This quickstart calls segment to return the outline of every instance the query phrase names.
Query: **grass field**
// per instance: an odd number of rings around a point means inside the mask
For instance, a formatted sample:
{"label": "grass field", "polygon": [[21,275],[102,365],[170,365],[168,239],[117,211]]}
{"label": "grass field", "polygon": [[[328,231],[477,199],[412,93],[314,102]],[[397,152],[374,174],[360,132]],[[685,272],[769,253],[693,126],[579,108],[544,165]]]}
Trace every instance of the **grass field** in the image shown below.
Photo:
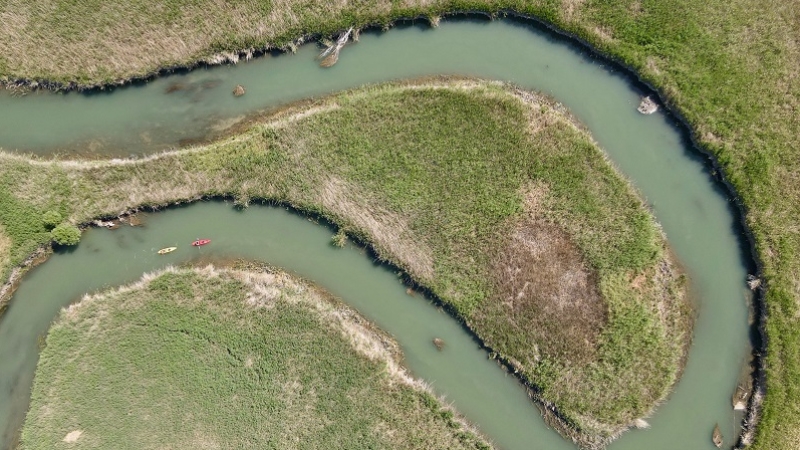
{"label": "grass field", "polygon": [[422,382],[409,376],[402,366],[399,346],[346,306],[317,289],[280,272],[248,272],[209,268],[172,270],[146,276],[136,284],[86,298],[64,310],[50,330],[37,369],[31,407],[24,426],[20,450],[71,448],[158,449],[173,448],[332,449],[384,448],[409,449],[489,449],[491,445],[473,432],[455,412],[441,404]]}
{"label": "grass field", "polygon": [[558,407],[561,430],[589,446],[599,446],[649,412],[667,395],[676,380],[689,336],[690,316],[683,279],[665,249],[663,236],[630,185],[616,172],[590,138],[560,106],[543,97],[486,81],[432,79],[415,83],[374,86],[305,103],[254,121],[235,135],[214,144],[136,160],[103,162],[47,162],[0,153],[0,217],[7,227],[14,262],[48,238],[38,218],[51,209],[75,222],[117,214],[130,207],[192,200],[202,195],[232,195],[240,206],[258,198],[279,201],[328,218],[350,235],[372,245],[380,256],[405,270],[414,280],[428,288],[538,389],[539,398]]}

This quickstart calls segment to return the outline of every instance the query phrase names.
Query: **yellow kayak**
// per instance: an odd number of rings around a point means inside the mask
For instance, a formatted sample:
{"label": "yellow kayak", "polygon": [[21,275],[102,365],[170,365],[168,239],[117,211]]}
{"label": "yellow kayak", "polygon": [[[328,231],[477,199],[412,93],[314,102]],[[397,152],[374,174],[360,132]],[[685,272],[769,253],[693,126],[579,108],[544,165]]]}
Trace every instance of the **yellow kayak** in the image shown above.
{"label": "yellow kayak", "polygon": [[161,255],[169,253],[174,251],[178,248],[176,247],[168,247],[160,250],[157,253]]}

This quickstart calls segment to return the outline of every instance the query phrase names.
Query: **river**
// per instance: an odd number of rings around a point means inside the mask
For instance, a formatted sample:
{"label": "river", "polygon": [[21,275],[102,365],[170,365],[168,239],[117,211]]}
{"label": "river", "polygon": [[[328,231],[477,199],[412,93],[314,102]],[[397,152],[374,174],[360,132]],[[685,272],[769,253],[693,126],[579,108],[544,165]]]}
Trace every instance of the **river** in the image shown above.
{"label": "river", "polygon": [[[90,94],[35,93],[19,98],[0,93],[0,147],[42,154],[89,154],[93,156],[124,156],[158,151],[186,140],[203,139],[240,117],[298,99],[385,80],[439,74],[457,74],[504,80],[547,93],[568,107],[588,128],[616,165],[631,179],[651,206],[690,277],[699,315],[686,370],[675,392],[651,420],[651,429],[631,431],[611,445],[611,449],[713,449],[710,437],[714,424],[719,422],[727,443],[732,443],[740,417],[735,417],[730,403],[742,365],[749,356],[748,298],[743,240],[735,224],[732,205],[711,178],[701,158],[690,147],[672,120],[661,112],[646,117],[635,111],[641,94],[628,79],[564,40],[534,27],[511,21],[446,20],[436,29],[418,25],[402,26],[385,33],[363,33],[359,42],[345,47],[333,69],[320,69],[313,58],[318,50],[314,45],[302,46],[295,55],[269,55],[244,63],[162,77],[145,84]],[[37,351],[37,341],[61,307],[79,298],[82,293],[134,280],[147,271],[194,256],[186,245],[198,235],[215,240],[203,254],[255,258],[283,267],[317,283],[343,299],[398,339],[414,374],[427,380],[504,450],[574,448],[546,426],[515,380],[492,362],[457,323],[423,299],[409,297],[395,276],[352,249],[336,250],[328,245],[331,231],[275,208],[254,207],[240,214],[227,205],[211,203],[170,210],[149,216],[145,229],[89,230],[76,250],[56,255],[26,276],[0,323],[0,424],[6,424],[4,446],[26,407]],[[171,244],[181,247],[175,254],[157,259],[152,251]],[[448,350],[438,354],[430,342],[434,336],[445,338]],[[247,95],[235,99],[230,92],[237,83],[246,86]]]}

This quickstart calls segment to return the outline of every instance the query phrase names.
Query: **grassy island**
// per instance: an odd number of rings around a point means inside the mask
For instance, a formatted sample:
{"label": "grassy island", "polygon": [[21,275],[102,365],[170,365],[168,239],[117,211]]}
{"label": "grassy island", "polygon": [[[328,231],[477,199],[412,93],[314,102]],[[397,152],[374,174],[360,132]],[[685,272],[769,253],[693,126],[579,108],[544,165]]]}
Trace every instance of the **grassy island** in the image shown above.
{"label": "grassy island", "polygon": [[51,209],[74,223],[114,216],[133,206],[158,206],[210,196],[233,196],[241,207],[256,199],[281,202],[330,219],[349,235],[371,245],[380,257],[403,269],[415,281],[429,289],[533,387],[552,424],[585,447],[601,447],[664,400],[679,375],[690,336],[691,318],[683,279],[665,246],[663,235],[639,197],[563,107],[545,97],[498,83],[470,80],[432,79],[367,87],[300,104],[252,120],[232,136],[211,144],[139,159],[96,162],[34,160],[6,153],[0,154],[0,222],[5,223],[11,265],[50,239],[41,217]]}
{"label": "grassy island", "polygon": [[169,269],[117,290],[91,296],[64,310],[49,332],[38,366],[31,405],[22,434],[20,450],[71,448],[157,449],[172,448],[332,449],[379,448],[414,449],[488,449],[492,446],[474,433],[454,411],[442,405],[419,380],[411,378],[402,366],[399,346],[342,303],[285,273],[225,270],[208,267],[201,269]]}

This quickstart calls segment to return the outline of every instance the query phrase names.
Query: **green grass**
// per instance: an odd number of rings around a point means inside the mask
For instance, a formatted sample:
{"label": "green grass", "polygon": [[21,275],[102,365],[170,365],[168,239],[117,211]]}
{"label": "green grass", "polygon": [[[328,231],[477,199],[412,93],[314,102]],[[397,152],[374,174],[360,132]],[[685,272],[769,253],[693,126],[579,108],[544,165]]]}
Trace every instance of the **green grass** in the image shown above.
{"label": "green grass", "polygon": [[[243,205],[255,198],[283,202],[330,219],[349,235],[373,246],[380,256],[405,270],[414,280],[430,289],[496,351],[538,388],[538,397],[558,407],[561,431],[588,445],[602,445],[640,417],[648,415],[669,392],[678,375],[689,335],[690,320],[682,279],[665,249],[664,239],[640,199],[603,156],[586,132],[548,98],[522,93],[499,83],[435,79],[413,84],[391,84],[365,88],[306,103],[254,121],[232,137],[207,146],[126,162],[46,162],[0,153],[0,178],[17,203],[31,210],[14,230],[41,229],[35,218],[58,206],[63,217],[78,223],[140,205],[158,206],[208,195],[230,195]],[[14,255],[42,242],[42,234],[8,231]]]}
{"label": "green grass", "polygon": [[[399,346],[345,306],[317,289],[280,272],[256,273],[209,268],[168,270],[130,286],[93,296],[63,311],[49,332],[38,364],[30,408],[22,433],[20,450],[71,448],[157,449],[170,448],[339,449],[401,448],[406,449],[489,449],[487,442],[471,431],[449,407],[445,407],[418,381],[411,378],[400,365]],[[61,441],[74,431],[82,432],[73,444]]]}

